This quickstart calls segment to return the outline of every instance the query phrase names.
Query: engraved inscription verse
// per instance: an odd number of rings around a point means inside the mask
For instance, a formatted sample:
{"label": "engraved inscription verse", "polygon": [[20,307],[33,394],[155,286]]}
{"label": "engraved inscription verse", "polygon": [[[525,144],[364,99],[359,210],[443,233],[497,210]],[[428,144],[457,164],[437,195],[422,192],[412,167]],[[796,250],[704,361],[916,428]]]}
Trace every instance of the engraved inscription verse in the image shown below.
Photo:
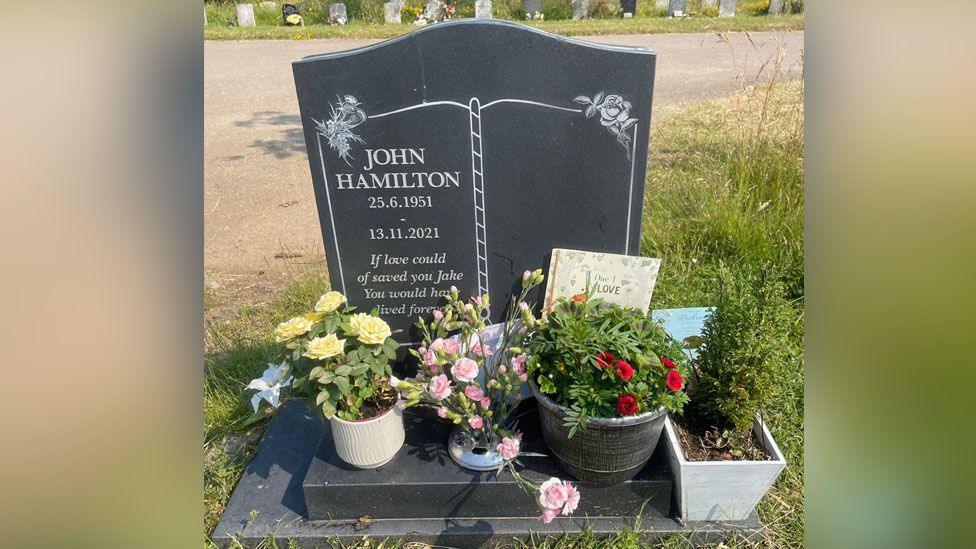
{"label": "engraved inscription verse", "polygon": [[[406,330],[418,316],[427,316],[439,305],[452,286],[463,287],[473,276],[459,265],[475,266],[474,262],[458,257],[457,240],[452,233],[463,227],[473,234],[469,175],[461,170],[445,168],[451,158],[449,154],[438,154],[437,147],[363,147],[360,153],[351,149],[345,162],[327,180],[332,201],[350,216],[359,216],[358,233],[349,235],[358,250],[348,256],[342,270],[350,302],[365,309],[374,309],[396,327]],[[462,252],[474,253],[473,244],[462,247]],[[462,214],[463,225],[453,222],[458,214]],[[400,340],[405,343],[411,338],[401,335]]]}

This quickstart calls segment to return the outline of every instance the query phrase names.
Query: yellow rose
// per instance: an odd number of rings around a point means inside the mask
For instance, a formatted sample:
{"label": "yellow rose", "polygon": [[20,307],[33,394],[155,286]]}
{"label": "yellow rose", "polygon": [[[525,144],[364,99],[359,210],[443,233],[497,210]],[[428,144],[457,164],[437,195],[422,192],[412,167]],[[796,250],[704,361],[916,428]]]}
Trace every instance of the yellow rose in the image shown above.
{"label": "yellow rose", "polygon": [[370,315],[365,313],[358,313],[350,316],[349,323],[350,327],[349,334],[355,336],[359,335],[361,327],[370,317]]}
{"label": "yellow rose", "polygon": [[345,296],[339,292],[335,291],[331,291],[320,297],[314,308],[315,311],[321,313],[330,313],[336,311],[340,305],[346,301]]}
{"label": "yellow rose", "polygon": [[309,331],[315,322],[303,317],[294,317],[278,325],[275,331],[276,341],[281,342],[288,341]]}
{"label": "yellow rose", "polygon": [[304,314],[304,317],[314,323],[319,321],[325,316],[324,313],[312,312]]}
{"label": "yellow rose", "polygon": [[377,317],[366,315],[366,318],[359,325],[357,331],[359,341],[365,344],[382,344],[391,334],[390,328],[386,322]]}
{"label": "yellow rose", "polygon": [[342,354],[346,340],[339,340],[335,333],[322,337],[318,337],[309,341],[306,352],[304,354],[306,357],[317,360],[328,358]]}

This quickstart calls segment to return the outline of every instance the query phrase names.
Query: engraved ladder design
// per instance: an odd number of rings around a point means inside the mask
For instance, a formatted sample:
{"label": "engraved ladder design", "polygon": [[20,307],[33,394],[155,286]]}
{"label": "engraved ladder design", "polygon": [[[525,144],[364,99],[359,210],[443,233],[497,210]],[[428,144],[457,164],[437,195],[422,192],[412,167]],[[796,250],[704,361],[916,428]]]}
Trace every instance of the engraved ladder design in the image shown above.
{"label": "engraved ladder design", "polygon": [[[478,262],[478,278],[479,296],[488,293],[488,268],[484,188],[483,171],[480,102],[477,98],[471,98],[469,105],[471,142],[473,186],[475,217],[476,239]],[[488,314],[487,307],[485,313]]]}

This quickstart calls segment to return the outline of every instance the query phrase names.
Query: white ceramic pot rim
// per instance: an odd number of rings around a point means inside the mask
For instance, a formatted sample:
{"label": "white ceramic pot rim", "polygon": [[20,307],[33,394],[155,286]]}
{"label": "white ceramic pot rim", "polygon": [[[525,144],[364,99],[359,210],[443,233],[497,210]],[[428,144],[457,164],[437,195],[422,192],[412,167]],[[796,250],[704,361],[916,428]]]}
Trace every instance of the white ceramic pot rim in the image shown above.
{"label": "white ceramic pot rim", "polygon": [[393,411],[399,403],[398,401],[387,410],[379,415],[371,418],[351,421],[342,419],[337,415],[330,420],[349,425],[363,425],[378,421],[382,419]]}
{"label": "white ceramic pot rim", "polygon": [[[667,414],[668,410],[663,406],[656,410],[649,411],[639,414],[625,417],[603,418],[589,418],[586,424],[597,426],[619,427],[636,425],[648,422]],[[564,416],[570,412],[569,409],[557,403],[539,390],[534,381],[530,377],[528,384],[532,392],[536,398],[543,406],[561,416]]]}

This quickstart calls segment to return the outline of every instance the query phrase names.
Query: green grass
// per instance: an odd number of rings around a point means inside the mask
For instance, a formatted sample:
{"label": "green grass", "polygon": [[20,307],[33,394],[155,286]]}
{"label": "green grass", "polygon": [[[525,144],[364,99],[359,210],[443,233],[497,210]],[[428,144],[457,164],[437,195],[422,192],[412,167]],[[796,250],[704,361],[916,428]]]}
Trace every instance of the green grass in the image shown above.
{"label": "green grass", "polygon": [[[670,19],[658,17],[623,19],[593,19],[581,21],[566,20],[525,22],[525,24],[550,32],[569,36],[588,35],[608,35],[750,31],[783,31],[804,30],[804,15],[775,16],[739,16],[732,18],[701,17],[682,19]],[[226,26],[223,19],[212,19],[211,24],[204,28],[204,38],[208,40],[311,39],[336,38],[359,39],[379,39],[395,37],[419,28],[411,24],[389,25],[352,20],[346,25],[307,25],[303,27],[291,27],[272,25],[249,27]]]}
{"label": "green grass", "polygon": [[[790,465],[758,507],[767,529],[760,540],[729,539],[726,546],[802,547],[803,543],[803,296],[803,90],[800,81],[786,84],[762,84],[725,100],[703,104],[670,114],[653,125],[641,247],[641,254],[665,258],[654,296],[655,308],[706,305],[711,290],[706,272],[721,259],[736,269],[746,270],[770,263],[782,271],[794,302],[795,315],[790,342],[790,359],[777,370],[774,406],[763,414]],[[245,306],[227,320],[207,324],[205,364],[208,374],[205,386],[205,532],[211,532],[256,443],[252,442],[242,455],[231,456],[220,448],[223,438],[245,433],[243,422],[251,412],[243,386],[260,373],[273,354],[272,328],[279,320],[304,310],[329,286],[325,277],[308,272],[282,291],[270,305]],[[627,529],[601,541],[590,534],[516,542],[515,547],[639,547],[634,529]],[[661,543],[665,547],[687,546],[688,540],[676,536]]]}

